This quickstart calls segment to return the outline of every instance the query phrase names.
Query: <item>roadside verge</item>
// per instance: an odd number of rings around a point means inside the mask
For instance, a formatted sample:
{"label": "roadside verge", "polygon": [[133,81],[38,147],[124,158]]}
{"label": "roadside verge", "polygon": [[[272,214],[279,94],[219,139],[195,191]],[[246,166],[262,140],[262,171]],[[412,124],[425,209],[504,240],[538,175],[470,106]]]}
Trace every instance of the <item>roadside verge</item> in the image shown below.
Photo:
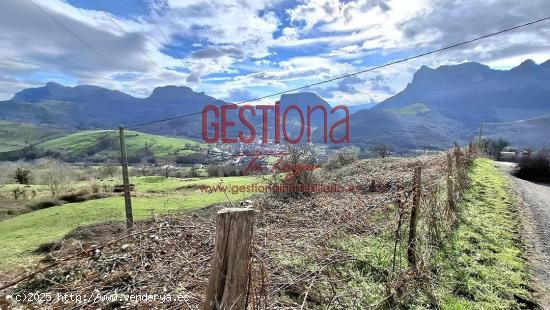
{"label": "roadside verge", "polygon": [[461,204],[458,228],[442,248],[441,252],[434,262],[434,267],[438,269],[438,288],[436,294],[440,296],[442,309],[538,309],[532,295],[533,291],[529,283],[529,272],[524,254],[524,247],[521,241],[521,226],[518,216],[517,204],[510,192],[509,182],[494,164],[494,162],[487,159],[475,159],[470,171],[470,185],[465,194],[463,203]]}

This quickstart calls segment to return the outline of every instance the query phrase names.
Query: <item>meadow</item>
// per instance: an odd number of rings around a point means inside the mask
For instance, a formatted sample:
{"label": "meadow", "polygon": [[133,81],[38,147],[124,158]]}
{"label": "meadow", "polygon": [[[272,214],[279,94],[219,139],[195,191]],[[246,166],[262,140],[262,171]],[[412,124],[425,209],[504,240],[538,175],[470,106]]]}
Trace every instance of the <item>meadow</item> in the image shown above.
{"label": "meadow", "polygon": [[[50,140],[42,144],[40,148],[46,150],[63,153],[73,153],[72,156],[81,156],[87,154],[92,154],[97,158],[116,158],[119,156],[118,137],[118,131],[99,142],[95,148],[87,148],[81,151],[77,151],[92,143],[97,139],[111,131],[105,130],[87,130],[74,133],[65,136]],[[128,156],[137,155],[150,156],[159,158],[171,155],[181,156],[182,155],[188,155],[200,149],[201,145],[200,143],[187,139],[148,134],[132,131],[125,131],[125,139]]]}
{"label": "meadow", "polygon": [[[3,220],[0,225],[0,270],[4,270],[19,267],[27,266],[41,257],[35,250],[42,244],[58,241],[78,227],[104,222],[115,221],[123,221],[125,217],[124,208],[124,198],[120,195],[110,197],[60,205],[34,211]],[[256,177],[193,178],[184,179],[176,178],[166,178],[158,176],[132,177],[131,182],[136,187],[132,194],[132,199],[134,218],[138,221],[160,214],[195,209],[229,201],[233,202],[244,199],[253,193],[225,193],[221,192],[209,193],[201,192],[199,186],[222,184],[234,186],[244,185],[260,182]],[[48,192],[44,185],[31,185],[37,190],[39,197],[48,197]],[[89,181],[82,181],[75,184],[75,190],[81,190],[90,186]],[[101,180],[101,186],[111,186],[119,183],[118,179]],[[11,189],[21,185],[7,184],[0,193],[4,194]]]}
{"label": "meadow", "polygon": [[65,130],[53,128],[43,127],[32,124],[10,122],[6,121],[0,120],[0,152],[4,152],[16,150],[22,148],[31,143],[35,143],[45,139],[61,136],[66,134]]}

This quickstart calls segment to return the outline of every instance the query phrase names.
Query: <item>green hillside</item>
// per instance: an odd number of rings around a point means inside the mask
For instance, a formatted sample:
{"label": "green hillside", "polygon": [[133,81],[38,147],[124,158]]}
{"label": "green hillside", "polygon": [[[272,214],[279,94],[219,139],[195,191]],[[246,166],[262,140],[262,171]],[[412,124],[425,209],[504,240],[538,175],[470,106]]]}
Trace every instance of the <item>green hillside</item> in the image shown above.
{"label": "green hillside", "polygon": [[[58,240],[77,227],[108,221],[123,221],[125,216],[123,195],[106,198],[66,204],[38,210],[0,221],[0,271],[17,266],[23,266],[39,257],[34,251],[41,244]],[[201,179],[183,179],[150,176],[131,178],[131,182],[136,186],[132,199],[134,219],[141,220],[149,218],[157,214],[168,213],[183,210],[195,209],[222,202],[237,201],[251,196],[253,192],[232,192],[231,188],[255,184],[259,184],[263,181],[255,177],[232,177]],[[227,186],[227,192],[222,191],[209,193],[204,192],[198,187],[203,186],[218,186]],[[90,183],[83,183],[78,186],[87,187]]]}
{"label": "green hillside", "polygon": [[[84,148],[81,152],[77,149],[82,148],[108,133],[108,130],[91,130],[89,131],[82,131],[47,141],[40,146],[41,149],[62,153],[66,153],[76,151],[70,156],[77,157],[87,155],[97,159],[114,158],[118,158],[119,154],[119,140],[118,131],[114,133],[106,138],[99,141],[93,146]],[[126,142],[127,152],[129,157],[141,157],[145,156],[162,157],[175,154],[179,156],[186,155],[199,151],[201,147],[200,143],[187,139],[161,136],[131,131],[126,131]]]}
{"label": "green hillside", "polygon": [[5,152],[20,149],[29,144],[35,143],[46,139],[66,134],[66,132],[61,129],[43,127],[31,124],[11,122],[0,120],[0,152]]}
{"label": "green hillside", "polygon": [[420,103],[414,103],[398,109],[396,109],[397,113],[398,113],[402,115],[415,116],[421,114],[426,113],[431,111],[429,107],[427,105]]}

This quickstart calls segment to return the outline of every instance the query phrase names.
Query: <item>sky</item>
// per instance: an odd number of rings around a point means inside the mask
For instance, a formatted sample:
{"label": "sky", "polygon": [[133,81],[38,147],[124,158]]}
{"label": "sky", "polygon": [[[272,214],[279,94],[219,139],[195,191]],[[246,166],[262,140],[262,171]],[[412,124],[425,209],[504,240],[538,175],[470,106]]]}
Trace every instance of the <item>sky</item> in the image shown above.
{"label": "sky", "polygon": [[[550,15],[550,7],[547,0],[320,0],[11,0],[1,0],[0,8],[0,100],[10,99],[20,89],[41,86],[51,81],[69,86],[90,84],[123,91],[138,97],[147,97],[156,86],[183,85],[217,98],[231,102],[242,101],[320,81],[403,58],[545,17]],[[318,94],[330,103],[351,105],[380,102],[403,89],[422,65],[433,67],[470,61],[478,61],[497,69],[508,69],[529,58],[539,63],[550,59],[550,20],[519,30],[438,54],[307,89]]]}

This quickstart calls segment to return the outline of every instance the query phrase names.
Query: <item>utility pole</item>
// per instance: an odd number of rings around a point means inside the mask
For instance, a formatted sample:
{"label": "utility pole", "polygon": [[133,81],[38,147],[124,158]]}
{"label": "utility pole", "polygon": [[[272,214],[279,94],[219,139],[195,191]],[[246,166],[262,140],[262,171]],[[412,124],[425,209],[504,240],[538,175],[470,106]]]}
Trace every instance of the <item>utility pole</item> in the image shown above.
{"label": "utility pole", "polygon": [[127,229],[133,229],[133,219],[131,199],[129,179],[128,172],[128,167],[126,150],[125,141],[124,127],[121,125],[119,128],[120,142],[121,160],[123,177],[123,181],[125,202],[125,209]]}
{"label": "utility pole", "polygon": [[480,123],[480,127],[478,141],[478,153],[481,149],[481,143],[482,133],[483,127],[483,123]]}

